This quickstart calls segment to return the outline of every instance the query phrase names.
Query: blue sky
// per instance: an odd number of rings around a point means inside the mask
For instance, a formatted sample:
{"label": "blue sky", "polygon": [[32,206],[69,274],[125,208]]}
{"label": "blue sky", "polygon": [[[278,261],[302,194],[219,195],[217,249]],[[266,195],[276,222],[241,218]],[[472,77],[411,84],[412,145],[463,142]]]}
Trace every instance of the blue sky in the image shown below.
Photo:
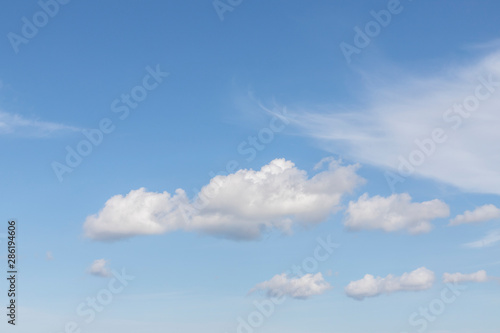
{"label": "blue sky", "polygon": [[[19,315],[16,327],[1,323],[10,332],[137,332],[138,328],[150,332],[338,332],[347,333],[376,332],[497,333],[499,300],[500,188],[498,165],[500,82],[498,3],[494,1],[273,1],[132,1],[96,2],[42,0],[5,4],[1,16],[0,116],[2,219],[16,218],[19,225]],[[83,314],[88,299],[96,296],[114,298],[92,317]],[[328,239],[340,245],[323,260],[319,260],[316,249]],[[133,278],[117,293],[108,291],[123,269]],[[318,264],[301,274],[287,271],[308,262]],[[68,149],[80,155],[80,161],[68,166]],[[269,317],[254,304],[274,304]],[[432,320],[419,313],[421,308],[431,308]],[[207,202],[195,201],[200,192]],[[40,14],[44,6],[53,15]],[[263,322],[252,327],[252,318]],[[282,294],[283,303],[273,303]]]}

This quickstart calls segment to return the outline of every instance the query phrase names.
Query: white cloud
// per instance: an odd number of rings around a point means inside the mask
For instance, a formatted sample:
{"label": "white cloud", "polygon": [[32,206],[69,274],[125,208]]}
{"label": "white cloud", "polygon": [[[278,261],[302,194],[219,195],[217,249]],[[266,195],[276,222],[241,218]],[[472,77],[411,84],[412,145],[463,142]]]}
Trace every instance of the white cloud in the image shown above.
{"label": "white cloud", "polygon": [[284,159],[275,159],[258,171],[243,169],[226,176],[216,176],[201,190],[196,201],[188,199],[184,190],[176,189],[175,194],[148,192],[143,188],[132,191],[125,196],[119,195],[110,198],[99,213],[88,217],[83,225],[86,236],[96,239],[109,240],[139,235],[158,234],[176,230],[194,231],[236,239],[257,239],[267,230],[275,228],[287,233],[291,232],[292,226],[297,223],[309,225],[325,221],[329,215],[339,209],[342,197],[364,181],[356,172],[359,166],[355,165],[342,166],[338,161],[330,161],[326,170],[309,177],[306,172],[295,167],[293,163]]}
{"label": "white cloud", "polygon": [[275,275],[272,279],[258,284],[249,293],[255,292],[260,290],[265,291],[268,297],[278,297],[287,296],[298,299],[306,299],[312,296],[322,294],[331,288],[331,285],[325,281],[321,273],[314,274],[306,274],[301,277],[293,278],[288,277],[286,273]]}
{"label": "white cloud", "polygon": [[401,230],[406,230],[413,234],[428,232],[432,229],[431,219],[447,217],[449,214],[449,207],[443,202],[436,199],[419,203],[413,203],[409,194],[405,193],[401,194],[394,194],[388,197],[375,196],[370,198],[366,192],[355,202],[351,201],[348,206],[344,223],[345,226],[352,230],[371,229],[380,229],[389,232]]}
{"label": "white cloud", "polygon": [[397,276],[389,275],[384,278],[380,277],[375,277],[369,274],[365,275],[363,279],[351,282],[345,287],[345,291],[348,296],[358,300],[362,300],[367,297],[374,297],[383,294],[388,294],[399,291],[417,291],[429,289],[432,287],[435,279],[435,274],[423,266],[409,273],[405,273],[401,276]]}
{"label": "white cloud", "polygon": [[42,121],[35,119],[29,119],[17,114],[13,114],[2,111],[0,111],[0,135],[13,135],[25,137],[46,137],[57,133],[66,132],[76,132],[81,130],[78,128],[57,123]]}
{"label": "white cloud", "polygon": [[97,259],[99,260],[95,260],[89,268],[88,270],[89,274],[96,276],[103,277],[107,277],[111,275],[111,273],[108,267],[108,261],[104,259]]}
{"label": "white cloud", "polygon": [[485,270],[481,270],[479,271],[474,273],[468,274],[458,273],[444,273],[443,276],[443,282],[446,283],[451,283],[474,282],[485,282],[489,280],[489,278]]}
{"label": "white cloud", "polygon": [[500,241],[500,230],[494,230],[489,232],[486,236],[479,240],[465,244],[466,247],[473,248],[479,248],[488,247],[492,246]]}
{"label": "white cloud", "polygon": [[[500,114],[497,109],[500,104],[500,52],[493,52],[471,64],[466,65],[454,63],[436,74],[410,74],[399,68],[390,73],[390,69],[385,68],[384,77],[364,73],[364,87],[358,99],[364,102],[353,106],[307,107],[290,112],[295,124],[307,135],[316,138],[329,151],[346,156],[354,160],[398,171],[402,163],[400,157],[408,160],[413,151],[422,150],[415,141],[426,142],[428,153],[423,155],[423,164],[415,166],[414,175],[426,177],[450,184],[467,191],[500,194],[500,156],[495,143],[500,141]],[[429,143],[433,130],[441,127],[446,137],[445,141],[437,144]],[[459,112],[460,105],[454,110],[454,104],[468,104]],[[384,83],[386,77],[391,77],[390,84]],[[474,102],[480,101],[476,108]]]}
{"label": "white cloud", "polygon": [[450,225],[454,226],[456,225],[470,223],[477,223],[491,220],[500,218],[500,209],[490,203],[489,205],[484,205],[479,207],[472,211],[467,210],[461,215],[457,215],[454,219],[450,220]]}
{"label": "white cloud", "polygon": [[54,259],[53,255],[51,251],[47,251],[46,254],[46,260],[50,261]]}

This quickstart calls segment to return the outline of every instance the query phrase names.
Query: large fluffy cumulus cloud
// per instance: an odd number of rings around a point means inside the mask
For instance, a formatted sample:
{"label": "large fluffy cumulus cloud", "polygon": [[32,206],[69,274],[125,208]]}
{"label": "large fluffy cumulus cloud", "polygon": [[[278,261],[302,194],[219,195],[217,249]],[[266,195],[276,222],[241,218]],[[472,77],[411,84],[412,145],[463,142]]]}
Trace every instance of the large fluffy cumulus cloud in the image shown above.
{"label": "large fluffy cumulus cloud", "polygon": [[257,171],[249,169],[242,169],[231,175],[213,177],[208,184],[201,189],[196,200],[190,200],[182,189],[175,190],[175,194],[149,192],[142,188],[130,192],[126,195],[117,195],[109,199],[99,213],[87,217],[84,225],[85,235],[91,238],[103,240],[124,238],[136,235],[157,234],[178,230],[201,232],[236,239],[255,239],[260,237],[263,231],[273,228],[289,233],[295,223],[310,225],[324,221],[329,215],[339,209],[342,197],[364,181],[357,173],[358,165],[341,165],[338,161],[329,160],[326,169],[309,178],[306,171],[298,169],[292,162],[284,159],[275,159]]}

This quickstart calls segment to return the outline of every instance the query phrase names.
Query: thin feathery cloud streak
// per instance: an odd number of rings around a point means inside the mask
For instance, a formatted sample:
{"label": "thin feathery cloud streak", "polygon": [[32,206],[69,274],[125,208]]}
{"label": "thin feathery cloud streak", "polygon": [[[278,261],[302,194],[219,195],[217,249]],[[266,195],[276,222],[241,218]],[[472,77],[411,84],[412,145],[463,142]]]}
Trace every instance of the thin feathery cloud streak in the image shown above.
{"label": "thin feathery cloud streak", "polygon": [[37,120],[35,119],[29,119],[17,114],[13,114],[2,111],[0,111],[0,135],[13,135],[21,137],[45,137],[66,132],[81,132],[79,128],[62,124]]}
{"label": "thin feathery cloud streak", "polygon": [[306,299],[312,296],[320,295],[332,288],[330,284],[324,280],[322,273],[310,274],[306,274],[301,277],[291,278],[285,273],[282,274],[276,275],[270,280],[258,284],[249,292],[252,293],[259,291],[265,291],[268,297],[279,297],[288,296],[297,299]]}
{"label": "thin feathery cloud streak", "polygon": [[110,198],[98,214],[88,216],[84,224],[85,236],[99,240],[111,240],[139,235],[158,234],[179,230],[197,232],[235,239],[257,240],[266,230],[277,229],[285,233],[291,233],[293,224],[312,225],[325,221],[329,215],[340,209],[341,198],[365,181],[356,172],[359,166],[353,165],[342,166],[339,161],[331,160],[326,169],[309,178],[306,171],[298,169],[292,162],[284,159],[275,159],[258,171],[243,169],[225,176],[217,176],[211,179],[209,184],[202,188],[196,200],[189,200],[184,190],[176,189],[175,194],[148,192],[143,188],[131,191],[127,196],[118,195]]}
{"label": "thin feathery cloud streak", "polygon": [[363,279],[350,282],[345,288],[346,295],[357,300],[362,300],[368,297],[374,297],[383,294],[388,294],[401,291],[418,291],[430,289],[435,281],[435,273],[424,267],[421,267],[409,273],[405,273],[401,276],[388,275],[384,278],[366,274]]}
{"label": "thin feathery cloud streak", "polygon": [[496,243],[500,242],[500,229],[496,230],[490,231],[486,236],[476,241],[464,244],[465,247],[472,248],[481,248],[494,246]]}
{"label": "thin feathery cloud streak", "polygon": [[[367,104],[351,107],[331,107],[326,111],[315,108],[305,108],[291,113],[294,123],[307,135],[318,139],[327,150],[361,162],[383,167],[405,177],[412,175],[422,176],[449,184],[470,192],[500,194],[500,155],[494,142],[500,142],[500,114],[497,109],[500,104],[500,51],[490,53],[472,64],[451,66],[439,73],[420,77],[399,72],[396,82],[366,86]],[[437,129],[441,131],[439,142],[431,143],[432,133]],[[411,153],[416,164],[408,166]],[[378,81],[368,75],[365,81]]]}
{"label": "thin feathery cloud streak", "polygon": [[447,217],[449,214],[449,207],[443,202],[437,199],[420,203],[411,202],[411,197],[408,193],[394,194],[388,197],[375,196],[370,198],[366,192],[355,202],[351,200],[346,211],[346,217],[343,224],[350,230],[377,229],[390,232],[405,230],[412,234],[416,234],[429,232],[433,227],[431,223],[432,219]]}

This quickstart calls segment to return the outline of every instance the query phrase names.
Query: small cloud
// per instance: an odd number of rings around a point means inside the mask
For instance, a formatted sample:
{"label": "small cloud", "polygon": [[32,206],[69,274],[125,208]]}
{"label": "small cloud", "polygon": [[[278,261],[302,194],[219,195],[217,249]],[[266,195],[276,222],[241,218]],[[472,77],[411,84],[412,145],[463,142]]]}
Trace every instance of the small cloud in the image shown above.
{"label": "small cloud", "polygon": [[89,274],[100,277],[108,277],[112,274],[111,273],[108,267],[108,261],[104,259],[97,259],[99,260],[95,260],[89,268],[88,271]]}
{"label": "small cloud", "polygon": [[486,236],[479,240],[472,242],[464,244],[465,247],[474,248],[479,248],[490,247],[494,245],[498,242],[500,241],[500,230],[494,230],[489,232]]}
{"label": "small cloud", "polygon": [[500,218],[500,209],[495,206],[491,204],[484,205],[479,207],[472,211],[467,210],[461,215],[457,215],[454,219],[450,220],[450,224],[448,225],[454,226],[462,224],[478,223],[492,220]]}
{"label": "small cloud", "polygon": [[53,256],[52,252],[51,251],[47,251],[46,256],[46,260],[50,261],[54,259]]}
{"label": "small cloud", "polygon": [[421,267],[409,273],[405,273],[401,276],[394,276],[390,274],[384,278],[366,274],[363,279],[351,282],[345,287],[345,291],[348,296],[358,300],[362,300],[368,297],[374,297],[383,294],[389,294],[393,292],[404,291],[417,291],[431,289],[435,279],[435,273],[424,267]]}
{"label": "small cloud", "polygon": [[394,194],[388,197],[375,196],[370,198],[366,192],[359,198],[357,202],[351,201],[346,211],[346,218],[344,222],[345,226],[352,230],[373,229],[379,229],[390,232],[405,230],[412,234],[424,233],[429,232],[432,228],[431,220],[449,216],[449,207],[443,202],[436,199],[420,203],[411,202],[412,198],[408,193]]}
{"label": "small cloud", "polygon": [[325,281],[321,273],[314,274],[307,274],[299,278],[291,278],[285,273],[278,275],[276,275],[270,280],[258,284],[249,292],[252,293],[261,290],[266,291],[267,297],[277,297],[288,296],[297,299],[306,299],[312,296],[322,294],[331,288],[331,285]]}
{"label": "small cloud", "polygon": [[443,282],[446,283],[451,283],[474,282],[485,282],[489,280],[490,279],[487,275],[487,274],[485,270],[480,270],[480,271],[471,274],[455,273],[449,274],[451,273],[444,273],[443,276]]}

